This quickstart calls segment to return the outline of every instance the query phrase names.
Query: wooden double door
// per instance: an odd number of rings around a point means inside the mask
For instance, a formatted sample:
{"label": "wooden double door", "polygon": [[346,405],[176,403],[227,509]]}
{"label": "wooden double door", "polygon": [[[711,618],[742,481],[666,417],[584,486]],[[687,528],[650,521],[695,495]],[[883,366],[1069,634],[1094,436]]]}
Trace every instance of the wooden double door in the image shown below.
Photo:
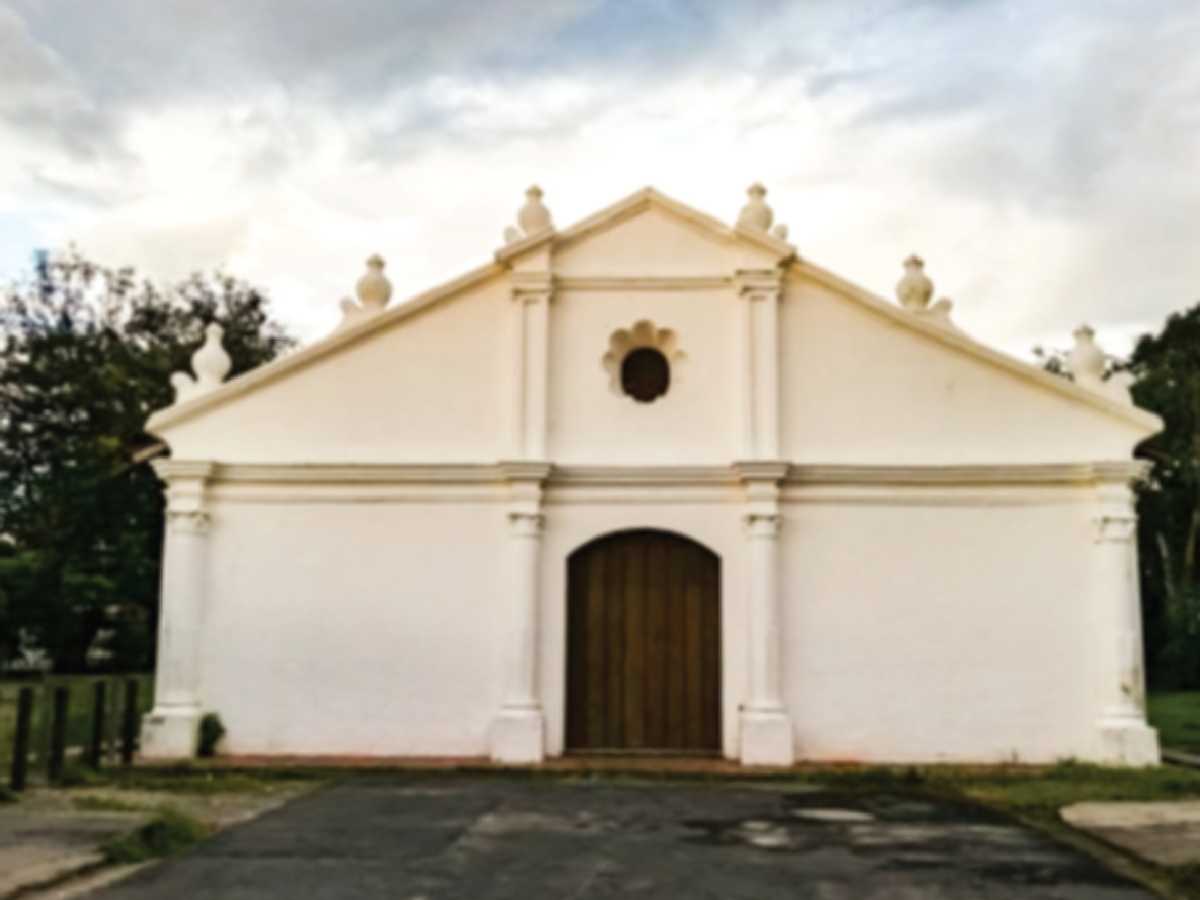
{"label": "wooden double door", "polygon": [[703,546],[677,534],[651,530],[630,530],[607,535],[578,549],[568,560],[566,745],[570,752],[719,753],[721,744],[720,558]]}

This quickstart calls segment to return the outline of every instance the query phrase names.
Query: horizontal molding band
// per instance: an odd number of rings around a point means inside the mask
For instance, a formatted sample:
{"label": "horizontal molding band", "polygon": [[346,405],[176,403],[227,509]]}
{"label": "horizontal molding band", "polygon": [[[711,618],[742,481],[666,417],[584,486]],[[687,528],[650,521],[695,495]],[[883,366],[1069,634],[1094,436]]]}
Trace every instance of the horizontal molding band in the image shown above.
{"label": "horizontal molding band", "polygon": [[715,275],[711,276],[555,276],[553,282],[555,291],[637,291],[718,290],[730,288],[733,284],[733,278],[729,276]]}
{"label": "horizontal molding band", "polygon": [[[544,482],[548,489],[571,487],[693,487],[738,486],[753,476],[760,464],[736,463],[729,465],[563,465],[535,462],[386,464],[289,464],[227,463],[164,459],[155,462],[159,477],[169,481],[203,481],[211,484],[382,485],[469,485]],[[781,487],[794,489],[809,486],[916,487],[1074,485],[1126,482],[1141,475],[1145,464],[1135,461],[1108,461],[1084,463],[992,465],[866,465],[778,464]]]}

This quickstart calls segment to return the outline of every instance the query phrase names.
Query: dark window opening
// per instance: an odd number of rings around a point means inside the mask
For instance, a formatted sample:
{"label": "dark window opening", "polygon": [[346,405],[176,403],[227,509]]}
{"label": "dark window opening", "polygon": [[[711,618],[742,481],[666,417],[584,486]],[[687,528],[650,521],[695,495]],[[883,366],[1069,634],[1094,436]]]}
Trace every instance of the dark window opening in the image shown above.
{"label": "dark window opening", "polygon": [[627,354],[621,365],[621,381],[623,391],[638,402],[649,403],[667,392],[670,382],[670,369],[668,361],[662,353],[655,348],[643,347],[634,350]]}

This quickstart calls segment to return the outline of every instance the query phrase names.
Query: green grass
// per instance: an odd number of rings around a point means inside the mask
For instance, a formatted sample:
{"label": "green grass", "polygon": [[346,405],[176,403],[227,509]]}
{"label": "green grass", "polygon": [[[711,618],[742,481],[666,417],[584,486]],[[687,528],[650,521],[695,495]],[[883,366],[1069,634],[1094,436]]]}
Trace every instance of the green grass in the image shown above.
{"label": "green grass", "polygon": [[31,737],[31,754],[40,760],[48,747],[52,714],[54,688],[62,686],[68,687],[66,742],[69,748],[86,746],[91,736],[95,683],[102,679],[108,682],[106,705],[107,732],[111,740],[119,739],[124,699],[124,683],[129,678],[136,678],[139,683],[138,707],[141,713],[149,711],[153,702],[153,676],[145,674],[120,676],[79,675],[0,680],[0,773],[6,775],[10,766],[13,747],[18,694],[21,687],[33,687],[35,692]]}
{"label": "green grass", "polygon": [[1163,692],[1150,694],[1148,700],[1148,716],[1152,725],[1159,730],[1160,740],[1164,747],[1183,751],[1200,753],[1200,691],[1184,692]]}
{"label": "green grass", "polygon": [[212,830],[209,826],[175,809],[165,807],[157,817],[132,833],[111,840],[101,848],[109,863],[126,864],[142,862],[179,853],[208,836]]}

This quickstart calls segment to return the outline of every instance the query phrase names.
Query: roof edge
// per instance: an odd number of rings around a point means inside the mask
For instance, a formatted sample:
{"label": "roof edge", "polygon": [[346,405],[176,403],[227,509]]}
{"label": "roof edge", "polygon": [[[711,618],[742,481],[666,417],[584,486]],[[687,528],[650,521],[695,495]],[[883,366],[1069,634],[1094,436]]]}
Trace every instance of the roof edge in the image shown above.
{"label": "roof edge", "polygon": [[917,317],[872,292],[805,259],[797,259],[791,263],[790,271],[807,277],[854,300],[871,311],[920,334],[1048,390],[1056,392],[1073,401],[1087,405],[1136,427],[1149,436],[1162,430],[1163,422],[1160,416],[1131,404],[1124,404],[1078,385],[1071,381],[981,343],[964,334]]}
{"label": "roof edge", "polygon": [[378,330],[402,321],[432,306],[441,300],[474,286],[504,271],[503,267],[494,261],[421,293],[343,330],[336,331],[297,351],[235,377],[214,390],[180,404],[169,406],[152,413],[146,425],[146,430],[161,437],[161,430],[172,427],[270,383],[289,373],[296,371],[361,340]]}

